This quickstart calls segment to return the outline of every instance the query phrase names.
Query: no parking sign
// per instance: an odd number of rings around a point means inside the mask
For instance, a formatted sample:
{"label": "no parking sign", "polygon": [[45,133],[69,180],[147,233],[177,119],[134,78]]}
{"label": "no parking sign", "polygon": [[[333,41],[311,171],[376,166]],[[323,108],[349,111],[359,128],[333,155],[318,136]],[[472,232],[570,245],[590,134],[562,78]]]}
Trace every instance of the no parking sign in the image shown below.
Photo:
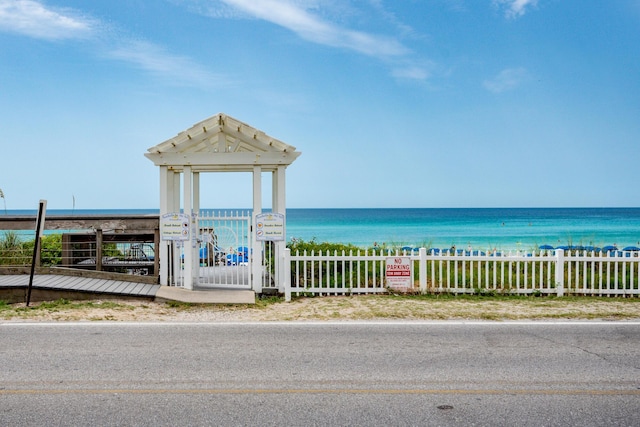
{"label": "no parking sign", "polygon": [[398,256],[394,257],[386,257],[386,284],[389,288],[406,291],[413,288],[413,275],[411,259],[410,257],[402,256]]}

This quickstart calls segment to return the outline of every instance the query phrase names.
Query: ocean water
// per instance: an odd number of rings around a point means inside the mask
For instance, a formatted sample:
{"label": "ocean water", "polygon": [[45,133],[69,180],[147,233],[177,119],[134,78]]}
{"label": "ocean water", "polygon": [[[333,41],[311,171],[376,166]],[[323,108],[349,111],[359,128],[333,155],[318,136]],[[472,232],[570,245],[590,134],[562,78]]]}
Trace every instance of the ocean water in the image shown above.
{"label": "ocean water", "polygon": [[293,209],[287,212],[287,238],[315,239],[322,241],[350,243],[364,247],[384,244],[398,246],[424,246],[428,248],[448,248],[455,246],[460,249],[472,248],[486,250],[532,250],[544,244],[553,246],[572,245],[597,246],[616,245],[620,248],[628,246],[640,246],[640,208],[464,208],[452,209]]}
{"label": "ocean water", "polygon": [[[615,245],[621,249],[628,246],[640,246],[640,208],[464,208],[364,209],[288,209],[286,219],[287,240],[295,239],[314,240],[321,242],[349,243],[362,247],[371,247],[375,244],[382,245],[445,248],[455,246],[459,249],[504,250],[531,250],[543,245],[560,246],[565,245],[602,246]],[[158,210],[148,209],[128,210],[48,210],[47,215],[64,214],[117,214],[158,213]],[[8,211],[8,214],[35,214],[35,211]]]}

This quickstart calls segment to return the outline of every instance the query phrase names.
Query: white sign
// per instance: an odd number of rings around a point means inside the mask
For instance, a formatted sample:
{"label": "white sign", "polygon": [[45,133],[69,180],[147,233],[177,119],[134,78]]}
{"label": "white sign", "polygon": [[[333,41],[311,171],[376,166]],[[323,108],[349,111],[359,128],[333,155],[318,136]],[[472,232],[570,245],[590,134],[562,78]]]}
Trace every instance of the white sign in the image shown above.
{"label": "white sign", "polygon": [[190,223],[191,221],[188,215],[180,213],[169,213],[161,216],[160,228],[161,240],[184,241],[189,240],[190,234]]}
{"label": "white sign", "polygon": [[411,258],[404,256],[398,256],[394,257],[386,257],[386,267],[385,271],[386,283],[389,288],[405,291],[413,288],[413,275]]}
{"label": "white sign", "polygon": [[256,241],[283,241],[285,238],[285,218],[284,214],[276,213],[265,213],[256,215],[256,223],[255,225]]}

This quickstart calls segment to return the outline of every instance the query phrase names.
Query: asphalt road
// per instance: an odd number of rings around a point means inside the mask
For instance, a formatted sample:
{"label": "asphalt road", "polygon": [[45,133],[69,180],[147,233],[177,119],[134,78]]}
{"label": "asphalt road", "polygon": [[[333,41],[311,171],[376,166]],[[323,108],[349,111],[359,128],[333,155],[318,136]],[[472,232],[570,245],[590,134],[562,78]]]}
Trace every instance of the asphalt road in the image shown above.
{"label": "asphalt road", "polygon": [[557,425],[640,426],[640,323],[430,323],[284,323],[219,324],[101,323],[0,324],[0,425],[151,426],[205,425],[316,426],[414,426],[418,425],[549,426]]}

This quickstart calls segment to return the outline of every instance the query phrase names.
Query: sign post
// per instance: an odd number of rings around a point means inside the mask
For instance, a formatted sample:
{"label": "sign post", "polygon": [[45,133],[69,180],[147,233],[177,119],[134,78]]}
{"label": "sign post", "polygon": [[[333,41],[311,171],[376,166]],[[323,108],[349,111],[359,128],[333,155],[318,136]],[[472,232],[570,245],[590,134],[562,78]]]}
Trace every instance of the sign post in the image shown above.
{"label": "sign post", "polygon": [[44,222],[46,210],[47,200],[40,200],[38,214],[36,224],[35,239],[30,276],[26,300],[26,306],[28,307],[30,303],[33,281],[35,271],[35,267],[40,250],[41,240],[44,228]]}
{"label": "sign post", "polygon": [[385,270],[386,284],[389,288],[400,291],[407,291],[413,289],[413,273],[411,257],[404,256],[386,257],[386,266]]}
{"label": "sign post", "polygon": [[284,214],[276,213],[265,213],[256,215],[256,225],[256,241],[283,241],[285,238],[285,218]]}
{"label": "sign post", "polygon": [[162,216],[160,226],[161,240],[178,241],[185,241],[190,239],[191,219],[188,214],[176,213],[167,213]]}

